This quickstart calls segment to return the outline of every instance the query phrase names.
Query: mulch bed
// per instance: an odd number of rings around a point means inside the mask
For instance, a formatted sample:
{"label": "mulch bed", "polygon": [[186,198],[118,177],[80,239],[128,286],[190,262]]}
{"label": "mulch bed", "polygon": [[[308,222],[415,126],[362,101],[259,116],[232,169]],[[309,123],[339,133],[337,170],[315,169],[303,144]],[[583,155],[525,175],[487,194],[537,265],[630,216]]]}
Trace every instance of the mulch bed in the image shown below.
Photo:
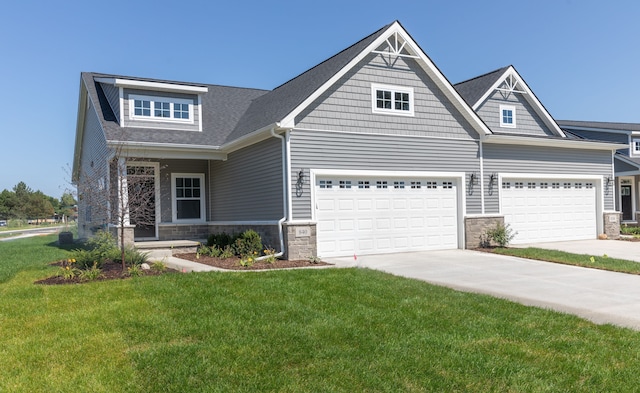
{"label": "mulch bed", "polygon": [[[77,284],[90,282],[123,279],[130,278],[127,273],[123,274],[121,262],[106,261],[101,268],[101,277],[94,280],[81,280],[78,276],[68,279],[58,276],[54,276],[40,280],[35,282],[35,284],[50,285],[56,285]],[[177,273],[176,270],[167,268],[165,271],[159,271],[151,269],[142,271],[144,276],[155,276],[170,273]],[[62,261],[51,263],[51,266],[62,266]]]}
{"label": "mulch bed", "polygon": [[273,269],[296,268],[301,268],[325,266],[332,266],[332,264],[323,262],[313,263],[307,260],[282,260],[278,259],[272,263],[268,263],[263,261],[259,261],[250,266],[240,266],[240,258],[217,258],[204,255],[197,257],[196,253],[183,253],[181,254],[175,254],[174,257],[227,270],[260,270]]}

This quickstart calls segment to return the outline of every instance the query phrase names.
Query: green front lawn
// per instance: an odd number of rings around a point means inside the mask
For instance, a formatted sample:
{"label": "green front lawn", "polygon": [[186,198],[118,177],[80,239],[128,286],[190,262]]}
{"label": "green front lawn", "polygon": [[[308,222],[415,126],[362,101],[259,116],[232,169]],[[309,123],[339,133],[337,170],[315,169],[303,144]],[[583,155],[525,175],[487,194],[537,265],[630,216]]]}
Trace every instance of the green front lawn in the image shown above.
{"label": "green front lawn", "polygon": [[234,392],[275,391],[284,392],[431,391],[526,392],[561,391],[618,392],[635,391],[640,384],[640,332],[609,326],[598,326],[576,317],[525,306],[486,296],[463,293],[366,269],[335,269],[229,273],[176,274],[65,286],[36,286],[32,282],[55,272],[46,263],[66,256],[66,252],[48,244],[56,238],[50,235],[0,244],[0,392]]}
{"label": "green front lawn", "polygon": [[605,256],[600,256],[584,254],[575,254],[556,250],[552,250],[529,247],[527,248],[499,248],[491,249],[491,252],[530,259],[560,263],[570,265],[593,268],[618,272],[634,274],[640,274],[640,263],[634,261],[612,258]]}

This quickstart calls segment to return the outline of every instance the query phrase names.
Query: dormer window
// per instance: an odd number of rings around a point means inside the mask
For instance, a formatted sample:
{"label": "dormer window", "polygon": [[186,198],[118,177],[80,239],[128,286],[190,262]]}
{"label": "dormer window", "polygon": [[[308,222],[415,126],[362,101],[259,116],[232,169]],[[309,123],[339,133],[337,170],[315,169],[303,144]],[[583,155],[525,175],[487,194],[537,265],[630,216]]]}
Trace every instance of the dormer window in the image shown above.
{"label": "dormer window", "polygon": [[130,95],[131,119],[144,120],[176,121],[193,123],[193,102],[185,99],[162,97],[148,96]]}
{"label": "dormer window", "polygon": [[372,112],[377,113],[410,116],[414,116],[414,92],[412,88],[406,87],[372,84],[371,90],[372,94]]}
{"label": "dormer window", "polygon": [[516,111],[515,106],[505,105],[500,105],[500,127],[512,128],[516,128]]}

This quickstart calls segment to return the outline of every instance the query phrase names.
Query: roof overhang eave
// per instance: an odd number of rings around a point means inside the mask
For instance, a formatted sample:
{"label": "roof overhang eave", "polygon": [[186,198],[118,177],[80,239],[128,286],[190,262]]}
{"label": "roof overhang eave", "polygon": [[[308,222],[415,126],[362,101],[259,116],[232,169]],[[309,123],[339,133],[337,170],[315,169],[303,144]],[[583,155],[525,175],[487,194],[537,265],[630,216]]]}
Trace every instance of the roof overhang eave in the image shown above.
{"label": "roof overhang eave", "polygon": [[134,158],[171,159],[192,159],[215,160],[226,160],[228,155],[217,146],[178,144],[146,142],[109,140],[107,143],[108,147],[118,156]]}
{"label": "roof overhang eave", "polygon": [[606,150],[615,151],[622,148],[629,147],[625,144],[605,142],[599,142],[582,140],[560,139],[535,138],[525,136],[503,135],[494,134],[490,135],[487,135],[481,138],[483,143],[521,145],[551,147],[558,147],[576,149],[583,149]]}

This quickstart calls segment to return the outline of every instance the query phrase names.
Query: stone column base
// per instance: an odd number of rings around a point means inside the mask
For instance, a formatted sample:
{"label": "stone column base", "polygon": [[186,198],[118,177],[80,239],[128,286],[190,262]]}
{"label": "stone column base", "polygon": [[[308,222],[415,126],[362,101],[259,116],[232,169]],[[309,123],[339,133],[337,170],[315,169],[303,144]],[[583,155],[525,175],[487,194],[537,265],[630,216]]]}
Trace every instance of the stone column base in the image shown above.
{"label": "stone column base", "polygon": [[316,223],[291,224],[289,223],[283,223],[284,235],[284,239],[286,251],[285,254],[285,258],[289,260],[295,260],[308,259],[312,256],[317,256],[317,248]]}
{"label": "stone column base", "polygon": [[504,225],[504,216],[494,215],[496,216],[492,216],[484,215],[486,216],[469,217],[465,217],[464,221],[465,229],[465,249],[471,249],[478,248],[482,246],[481,238],[489,228],[494,228],[499,223]]}
{"label": "stone column base", "polygon": [[604,222],[604,233],[608,239],[620,239],[620,232],[621,212],[608,212],[603,214]]}
{"label": "stone column base", "polygon": [[111,234],[115,238],[119,247],[120,244],[120,235],[123,231],[124,235],[124,242],[125,246],[134,246],[134,230],[135,226],[131,225],[128,225],[123,228],[119,227],[110,225],[108,229]]}

